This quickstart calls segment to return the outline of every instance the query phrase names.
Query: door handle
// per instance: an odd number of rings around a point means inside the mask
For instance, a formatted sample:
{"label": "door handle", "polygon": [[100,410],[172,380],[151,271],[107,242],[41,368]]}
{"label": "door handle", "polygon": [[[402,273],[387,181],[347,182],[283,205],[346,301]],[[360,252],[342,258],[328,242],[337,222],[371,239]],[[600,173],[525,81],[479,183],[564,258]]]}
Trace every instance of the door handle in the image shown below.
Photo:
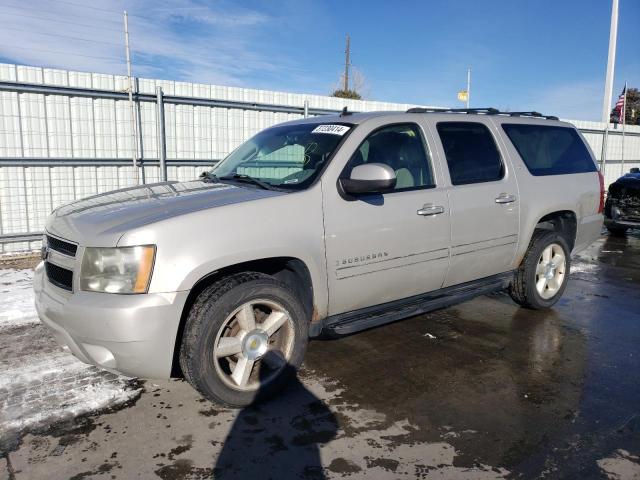
{"label": "door handle", "polygon": [[495,199],[495,203],[500,204],[505,204],[512,203],[516,201],[516,196],[512,194],[502,193],[496,198]]}
{"label": "door handle", "polygon": [[444,208],[443,206],[439,206],[432,204],[425,204],[422,208],[417,211],[417,214],[423,216],[431,216],[439,214],[444,213]]}

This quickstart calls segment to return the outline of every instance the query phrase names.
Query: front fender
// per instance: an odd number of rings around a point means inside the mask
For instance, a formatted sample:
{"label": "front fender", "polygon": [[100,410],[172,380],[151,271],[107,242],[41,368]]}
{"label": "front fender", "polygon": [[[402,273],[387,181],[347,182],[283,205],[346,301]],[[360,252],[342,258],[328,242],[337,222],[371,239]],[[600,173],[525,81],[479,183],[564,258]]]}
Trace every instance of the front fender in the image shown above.
{"label": "front fender", "polygon": [[321,202],[321,189],[317,188],[301,192],[194,212],[153,224],[125,234],[118,242],[118,246],[149,244],[156,244],[157,250],[153,274],[149,289],[149,293],[182,291],[189,290],[202,278],[221,269],[242,263],[276,257],[286,257],[297,258],[307,266],[313,283],[314,303],[320,316],[326,316],[328,300],[324,243],[324,233]]}

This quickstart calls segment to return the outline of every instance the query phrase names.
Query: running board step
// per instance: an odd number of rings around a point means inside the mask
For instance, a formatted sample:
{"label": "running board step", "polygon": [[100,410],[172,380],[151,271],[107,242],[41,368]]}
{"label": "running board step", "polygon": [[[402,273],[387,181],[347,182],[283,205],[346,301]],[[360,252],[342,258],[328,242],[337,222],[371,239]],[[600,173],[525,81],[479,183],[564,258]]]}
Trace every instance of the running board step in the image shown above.
{"label": "running board step", "polygon": [[466,301],[478,296],[501,290],[507,287],[513,278],[513,272],[501,274],[412,297],[354,311],[328,317],[313,329],[310,336],[318,336],[323,333],[332,336],[346,335],[438,309],[443,308]]}

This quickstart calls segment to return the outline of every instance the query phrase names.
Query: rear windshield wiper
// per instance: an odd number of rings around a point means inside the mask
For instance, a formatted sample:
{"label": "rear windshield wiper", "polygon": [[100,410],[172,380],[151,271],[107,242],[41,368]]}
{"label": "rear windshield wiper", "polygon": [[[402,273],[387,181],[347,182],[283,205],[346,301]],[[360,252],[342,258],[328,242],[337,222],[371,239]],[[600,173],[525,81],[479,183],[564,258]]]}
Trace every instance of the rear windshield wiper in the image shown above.
{"label": "rear windshield wiper", "polygon": [[239,174],[235,173],[235,174],[228,176],[220,177],[216,177],[216,179],[221,180],[235,180],[241,182],[250,183],[258,186],[263,189],[268,190],[275,190],[275,188],[271,185],[258,179],[245,174]]}

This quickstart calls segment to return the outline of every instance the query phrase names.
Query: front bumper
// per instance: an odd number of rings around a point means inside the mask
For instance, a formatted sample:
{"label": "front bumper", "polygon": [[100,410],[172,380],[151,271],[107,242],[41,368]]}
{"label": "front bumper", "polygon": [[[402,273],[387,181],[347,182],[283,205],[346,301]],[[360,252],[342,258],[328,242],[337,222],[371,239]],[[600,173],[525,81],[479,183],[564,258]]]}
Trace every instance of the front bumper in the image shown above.
{"label": "front bumper", "polygon": [[72,294],[53,285],[46,278],[44,264],[40,263],[36,268],[34,278],[35,303],[38,314],[43,324],[51,330],[57,341],[82,361],[131,376],[146,378],[170,378],[176,337],[184,305],[188,295],[187,291],[167,293],[122,295],[78,291]]}
{"label": "front bumper", "polygon": [[640,229],[640,221],[635,221],[623,219],[615,219],[605,218],[604,222],[605,226],[620,227],[624,227],[631,228]]}
{"label": "front bumper", "polygon": [[619,198],[610,196],[607,200],[605,207],[605,218],[604,222],[606,226],[617,227],[636,228],[640,228],[640,200],[636,195],[633,199],[629,197],[623,198]]}

